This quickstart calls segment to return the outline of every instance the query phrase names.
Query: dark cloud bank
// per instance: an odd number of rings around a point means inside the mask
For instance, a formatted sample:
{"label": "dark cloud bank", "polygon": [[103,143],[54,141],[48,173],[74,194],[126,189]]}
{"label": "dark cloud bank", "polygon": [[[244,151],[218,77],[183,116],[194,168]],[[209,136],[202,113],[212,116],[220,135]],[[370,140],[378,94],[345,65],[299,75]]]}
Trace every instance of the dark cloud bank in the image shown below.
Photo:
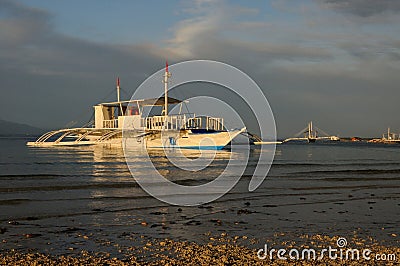
{"label": "dark cloud bank", "polygon": [[338,11],[347,13],[363,17],[367,17],[387,12],[396,13],[400,11],[400,1],[396,0],[316,0],[325,4],[329,7],[334,9]]}

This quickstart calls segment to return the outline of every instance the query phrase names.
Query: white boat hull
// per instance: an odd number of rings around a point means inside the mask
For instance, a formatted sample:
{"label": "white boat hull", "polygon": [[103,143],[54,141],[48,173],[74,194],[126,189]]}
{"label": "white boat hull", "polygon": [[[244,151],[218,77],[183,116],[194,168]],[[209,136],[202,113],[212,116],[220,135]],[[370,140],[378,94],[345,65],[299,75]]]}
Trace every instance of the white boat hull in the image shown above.
{"label": "white boat hull", "polygon": [[171,131],[173,130],[151,133],[149,133],[143,136],[138,135],[137,137],[132,136],[133,134],[127,136],[123,136],[123,144],[129,148],[135,148],[139,147],[144,148],[172,148],[195,149],[214,149],[218,150],[223,148],[231,142],[236,136],[245,131],[245,128],[229,131],[212,131],[194,132],[190,130],[182,131]]}
{"label": "white boat hull", "polygon": [[147,138],[146,142],[146,148],[176,148],[199,149],[214,149],[218,150],[223,148],[227,145],[238,135],[243,132],[244,132],[245,128],[239,130],[227,131],[205,132],[194,132],[190,131],[183,134],[176,132],[170,132],[162,134],[160,138],[154,139]]}
{"label": "white boat hull", "polygon": [[[112,134],[114,130],[110,130],[101,135],[95,134],[88,134],[85,138],[78,141],[74,140],[67,141],[63,141],[60,139],[57,141],[44,141],[28,142],[27,146],[39,146],[43,147],[60,146],[102,145],[122,146],[121,144],[129,148],[174,148],[197,149],[214,149],[218,150],[223,148],[227,145],[237,136],[241,133],[245,132],[246,128],[245,128],[228,131],[196,130],[170,130],[151,132],[135,130],[123,132],[115,129],[115,134]],[[114,136],[107,138],[103,136],[110,135],[110,133]],[[71,132],[75,132],[77,129],[71,129]],[[79,140],[79,135],[77,137]]]}

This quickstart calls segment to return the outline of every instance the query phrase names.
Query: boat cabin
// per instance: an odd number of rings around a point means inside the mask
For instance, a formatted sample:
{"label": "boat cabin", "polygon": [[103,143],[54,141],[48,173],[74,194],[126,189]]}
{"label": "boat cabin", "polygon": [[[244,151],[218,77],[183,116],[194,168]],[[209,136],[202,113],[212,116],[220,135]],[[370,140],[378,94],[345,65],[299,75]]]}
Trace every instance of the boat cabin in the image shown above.
{"label": "boat cabin", "polygon": [[[142,129],[143,125],[141,124],[141,120],[143,112],[143,108],[147,106],[164,106],[165,104],[164,98],[157,99],[135,100],[103,103],[94,106],[94,114],[95,118],[94,125],[95,128],[123,128],[123,123],[129,123],[133,128],[138,129]],[[174,104],[178,104],[183,101],[168,97],[168,105]]]}
{"label": "boat cabin", "polygon": [[[183,114],[165,115],[165,108],[162,108],[161,115],[145,116],[144,113],[144,107],[165,107],[165,102],[164,98],[159,98],[157,99],[133,100],[116,102],[102,103],[94,106],[95,113],[94,126],[97,129],[123,129],[121,128],[144,130],[163,130],[168,129],[173,130],[188,129],[198,129],[203,128],[209,130],[223,130],[223,118],[203,117],[196,117],[195,114]],[[168,105],[182,104],[182,101],[174,98],[168,97]]]}

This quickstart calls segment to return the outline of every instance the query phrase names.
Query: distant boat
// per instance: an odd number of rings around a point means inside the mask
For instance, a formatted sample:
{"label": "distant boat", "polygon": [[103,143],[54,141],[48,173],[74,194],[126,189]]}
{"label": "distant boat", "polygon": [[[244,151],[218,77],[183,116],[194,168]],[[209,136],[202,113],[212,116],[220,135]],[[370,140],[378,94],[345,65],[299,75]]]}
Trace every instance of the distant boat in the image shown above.
{"label": "distant boat", "polygon": [[[168,63],[166,63],[165,74],[163,75],[164,89],[164,97],[152,99],[130,100],[120,101],[120,86],[119,77],[117,80],[117,101],[113,102],[101,103],[94,106],[94,122],[86,127],[60,129],[48,132],[39,137],[36,141],[27,143],[28,146],[37,146],[41,147],[91,145],[113,144],[121,145],[124,140],[124,144],[137,147],[154,148],[178,148],[201,149],[222,149],[227,145],[237,136],[246,131],[245,127],[240,129],[228,130],[224,129],[223,117],[198,116],[189,113],[169,114],[168,109],[169,105],[182,104],[182,101],[168,97],[168,79],[172,76],[168,69]],[[153,107],[155,106],[164,107],[159,115],[145,116],[143,113],[143,107]]]}
{"label": "distant boat", "polygon": [[318,137],[318,132],[313,130],[313,126],[312,121],[308,124],[308,131],[304,133],[307,133],[308,135],[306,137],[309,143],[312,143],[316,141]]}
{"label": "distant boat", "polygon": [[395,143],[400,143],[400,134],[397,134],[390,132],[390,127],[388,127],[387,131],[388,132],[383,134],[381,139],[373,139],[368,141],[368,142],[375,143],[390,143],[388,144]]}
{"label": "distant boat", "polygon": [[[340,141],[340,138],[336,136],[331,136],[323,131],[317,128],[320,131],[314,130],[313,125],[313,121],[309,122],[307,127],[302,130],[297,134],[296,133],[296,137],[290,138],[285,139],[283,142],[297,141],[306,141],[309,143],[313,143],[320,140],[329,141]],[[323,132],[321,133],[325,136],[318,136],[319,132]],[[304,133],[304,137],[300,137],[298,136]]]}

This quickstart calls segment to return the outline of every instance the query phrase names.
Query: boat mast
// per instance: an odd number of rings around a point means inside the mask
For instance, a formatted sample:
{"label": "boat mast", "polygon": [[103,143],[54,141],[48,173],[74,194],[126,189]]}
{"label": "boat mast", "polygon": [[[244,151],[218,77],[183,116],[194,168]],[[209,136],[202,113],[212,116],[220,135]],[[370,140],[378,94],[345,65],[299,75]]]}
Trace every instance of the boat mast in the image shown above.
{"label": "boat mast", "polygon": [[118,76],[117,78],[117,85],[116,83],[117,87],[116,85],[117,93],[117,101],[119,105],[120,109],[121,115],[123,115],[123,110],[122,105],[120,101],[120,80]]}
{"label": "boat mast", "polygon": [[168,70],[168,61],[166,61],[165,74],[163,75],[164,79],[164,102],[165,100],[164,109],[164,115],[167,116],[168,114],[168,80],[171,76],[171,74]]}
{"label": "boat mast", "polygon": [[120,102],[120,80],[118,76],[117,78],[117,87],[116,85],[117,93],[117,101]]}

